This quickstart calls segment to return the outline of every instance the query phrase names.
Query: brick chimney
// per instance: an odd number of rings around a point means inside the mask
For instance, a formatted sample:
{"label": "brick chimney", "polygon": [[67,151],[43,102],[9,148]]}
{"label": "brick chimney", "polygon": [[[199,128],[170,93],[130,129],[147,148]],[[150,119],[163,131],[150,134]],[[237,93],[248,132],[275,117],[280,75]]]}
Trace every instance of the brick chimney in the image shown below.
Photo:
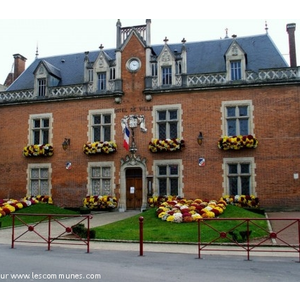
{"label": "brick chimney", "polygon": [[289,45],[290,63],[290,67],[297,67],[296,53],[296,49],[295,36],[296,24],[294,23],[289,23],[291,24],[287,24],[286,29],[289,36]]}
{"label": "brick chimney", "polygon": [[5,81],[4,85],[8,87],[9,86],[18,78],[25,69],[25,64],[27,59],[23,56],[19,54],[15,54],[13,55],[14,59],[14,62],[12,70],[8,75]]}
{"label": "brick chimney", "polygon": [[19,54],[15,54],[13,55],[14,59],[14,80],[16,80],[19,76],[25,69],[25,64],[27,59],[23,56]]}

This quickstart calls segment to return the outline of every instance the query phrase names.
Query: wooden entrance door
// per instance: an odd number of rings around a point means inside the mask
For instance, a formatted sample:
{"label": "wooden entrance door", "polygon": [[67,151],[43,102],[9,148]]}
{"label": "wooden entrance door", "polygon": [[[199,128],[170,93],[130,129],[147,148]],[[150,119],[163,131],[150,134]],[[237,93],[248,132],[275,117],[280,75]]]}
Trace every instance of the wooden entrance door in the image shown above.
{"label": "wooden entrance door", "polygon": [[133,210],[137,209],[141,209],[142,203],[143,188],[142,187],[142,169],[138,168],[130,168],[126,170],[126,208],[129,209]]}

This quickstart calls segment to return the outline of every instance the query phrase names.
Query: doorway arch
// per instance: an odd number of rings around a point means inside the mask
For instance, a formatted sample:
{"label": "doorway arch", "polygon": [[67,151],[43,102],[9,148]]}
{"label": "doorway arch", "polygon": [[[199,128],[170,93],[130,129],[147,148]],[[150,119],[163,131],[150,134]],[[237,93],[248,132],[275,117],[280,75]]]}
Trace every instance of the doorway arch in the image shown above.
{"label": "doorway arch", "polygon": [[147,205],[147,199],[146,166],[146,160],[138,157],[132,157],[126,156],[126,158],[121,160],[120,179],[120,189],[119,210],[120,212],[125,211],[131,209],[137,209],[142,211],[146,209]]}

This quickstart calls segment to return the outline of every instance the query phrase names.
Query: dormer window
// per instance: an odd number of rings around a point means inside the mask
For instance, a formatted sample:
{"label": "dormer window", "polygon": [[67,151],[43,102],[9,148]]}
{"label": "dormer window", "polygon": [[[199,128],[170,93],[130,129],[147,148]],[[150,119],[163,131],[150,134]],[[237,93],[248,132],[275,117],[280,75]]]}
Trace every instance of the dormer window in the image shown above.
{"label": "dormer window", "polygon": [[98,91],[106,91],[106,72],[100,72],[102,73],[98,73]]}
{"label": "dormer window", "polygon": [[240,46],[236,40],[234,40],[231,45],[228,49],[225,56],[226,56],[227,81],[231,81],[244,80],[246,76],[246,54]]}
{"label": "dormer window", "polygon": [[240,80],[242,79],[241,62],[240,60],[234,60],[236,61],[232,61],[230,62],[231,68],[231,80]]}
{"label": "dormer window", "polygon": [[46,95],[46,90],[47,86],[46,82],[46,78],[40,78],[42,79],[38,79],[38,97],[45,97]]}
{"label": "dormer window", "polygon": [[170,66],[166,67],[162,67],[162,85],[171,85],[172,83],[172,67]]}

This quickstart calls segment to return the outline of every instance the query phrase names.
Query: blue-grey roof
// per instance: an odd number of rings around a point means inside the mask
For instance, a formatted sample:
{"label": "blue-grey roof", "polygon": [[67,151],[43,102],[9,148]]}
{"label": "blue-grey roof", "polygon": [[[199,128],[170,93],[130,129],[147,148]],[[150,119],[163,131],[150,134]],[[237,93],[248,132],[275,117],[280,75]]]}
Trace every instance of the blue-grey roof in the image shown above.
{"label": "blue-grey roof", "polygon": [[[32,89],[34,86],[34,72],[40,62],[45,61],[53,74],[61,78],[59,85],[63,86],[65,85],[80,84],[84,82],[84,64],[85,52],[72,54],[61,55],[37,59],[29,66],[7,90],[7,91],[27,89]],[[195,74],[222,72],[226,72],[225,55],[234,39],[226,38],[217,40],[186,43],[185,45],[187,53],[187,74]],[[282,56],[268,34],[245,37],[239,37],[235,39],[241,48],[245,51],[247,58],[247,62],[246,69],[256,72],[260,69],[279,68],[289,67],[287,63]],[[169,46],[172,51],[177,50],[180,54],[182,47],[182,43],[170,44]],[[89,60],[94,63],[100,50],[89,52]],[[165,45],[156,45],[152,47],[154,52],[158,56]],[[106,55],[112,59],[115,59],[115,49],[105,50]]]}

